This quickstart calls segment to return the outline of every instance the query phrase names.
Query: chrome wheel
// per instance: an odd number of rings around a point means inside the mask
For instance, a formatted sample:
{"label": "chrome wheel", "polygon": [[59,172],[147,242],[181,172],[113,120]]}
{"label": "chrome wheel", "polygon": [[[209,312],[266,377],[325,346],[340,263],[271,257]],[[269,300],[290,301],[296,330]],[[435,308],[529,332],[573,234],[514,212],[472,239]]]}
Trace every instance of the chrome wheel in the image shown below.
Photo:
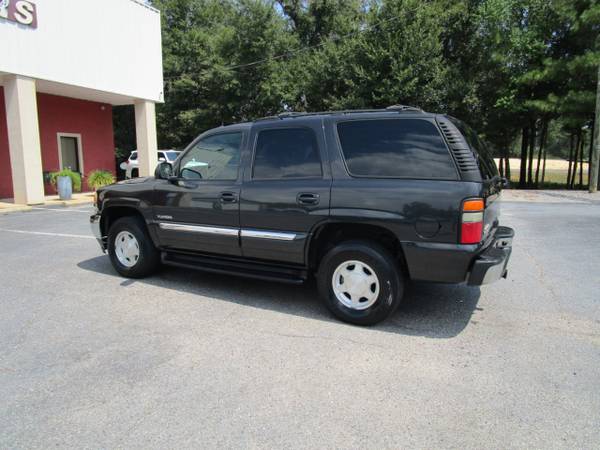
{"label": "chrome wheel", "polygon": [[332,279],[332,285],[333,291],[337,299],[345,306],[351,309],[362,310],[369,308],[375,303],[379,295],[380,289],[380,284],[378,278],[373,269],[362,261],[354,260],[349,260],[340,264],[334,272]]}
{"label": "chrome wheel", "polygon": [[136,264],[140,256],[140,246],[135,236],[130,231],[122,231],[117,234],[114,242],[115,254],[119,262],[124,266],[130,268]]}

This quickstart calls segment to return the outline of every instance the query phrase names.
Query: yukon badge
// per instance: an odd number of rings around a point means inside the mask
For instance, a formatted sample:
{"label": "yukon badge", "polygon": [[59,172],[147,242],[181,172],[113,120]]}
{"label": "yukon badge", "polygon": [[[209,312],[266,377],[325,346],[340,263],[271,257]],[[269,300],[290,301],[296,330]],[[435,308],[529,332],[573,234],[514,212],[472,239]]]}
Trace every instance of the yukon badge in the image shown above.
{"label": "yukon badge", "polygon": [[171,220],[174,218],[170,215],[157,215],[156,217],[157,219],[166,220]]}

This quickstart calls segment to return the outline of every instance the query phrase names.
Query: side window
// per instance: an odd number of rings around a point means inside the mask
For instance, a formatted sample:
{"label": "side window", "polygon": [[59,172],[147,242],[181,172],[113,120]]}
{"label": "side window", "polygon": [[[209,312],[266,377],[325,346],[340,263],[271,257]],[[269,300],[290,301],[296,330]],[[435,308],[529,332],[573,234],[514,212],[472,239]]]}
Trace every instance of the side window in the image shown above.
{"label": "side window", "polygon": [[253,179],[281,179],[322,177],[322,169],[316,137],[312,130],[304,128],[291,128],[289,129],[278,129],[261,131],[258,136],[253,165]]}
{"label": "side window", "polygon": [[191,179],[218,180],[236,180],[238,176],[238,172],[240,161],[240,151],[242,136],[241,132],[227,133],[210,136],[200,140],[181,158],[179,173],[182,178]]}
{"label": "side window", "polygon": [[437,128],[430,122],[420,119],[383,119],[379,120],[362,120],[342,122],[337,125],[338,134],[348,170],[351,175],[368,177],[407,178],[430,178],[457,179],[457,172],[451,156]]}

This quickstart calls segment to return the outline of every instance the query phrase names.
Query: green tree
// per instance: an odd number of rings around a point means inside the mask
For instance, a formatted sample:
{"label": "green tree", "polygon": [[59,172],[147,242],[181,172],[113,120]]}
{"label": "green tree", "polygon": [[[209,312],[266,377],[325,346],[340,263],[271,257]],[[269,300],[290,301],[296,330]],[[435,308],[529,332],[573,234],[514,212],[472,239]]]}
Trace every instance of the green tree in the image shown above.
{"label": "green tree", "polygon": [[[247,120],[257,116],[275,113],[282,109],[282,100],[285,96],[276,71],[278,67],[276,60],[269,59],[286,51],[296,43],[294,36],[286,32],[286,22],[270,2],[243,0],[239,1],[193,0],[156,0],[153,4],[160,9],[162,14],[165,92],[166,103],[158,108],[159,146],[181,147],[202,131],[221,124]],[[257,71],[252,62],[266,60]]]}
{"label": "green tree", "polygon": [[[292,63],[296,68],[293,80],[300,87],[294,109],[318,110],[356,108],[376,108],[401,103],[436,109],[441,106],[445,89],[444,82],[445,70],[440,39],[442,31],[439,9],[435,4],[424,3],[417,0],[406,0],[393,2],[370,2],[367,6],[356,3],[343,15],[343,19],[324,21],[331,26],[327,29],[329,39],[318,41],[324,37],[322,30],[312,34],[313,27],[306,25],[320,22],[310,16],[312,9],[303,10],[303,15],[296,12],[291,13],[296,28],[301,30],[300,41],[317,43],[318,46],[306,52],[299,52]],[[330,14],[335,14],[335,8],[330,8]]]}

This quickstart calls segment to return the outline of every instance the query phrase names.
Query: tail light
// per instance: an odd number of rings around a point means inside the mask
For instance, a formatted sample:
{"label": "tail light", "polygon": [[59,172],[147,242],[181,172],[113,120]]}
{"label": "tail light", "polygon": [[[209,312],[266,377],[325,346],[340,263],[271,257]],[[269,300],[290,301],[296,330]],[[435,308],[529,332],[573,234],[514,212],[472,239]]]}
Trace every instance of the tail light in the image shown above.
{"label": "tail light", "polygon": [[460,244],[474,244],[479,243],[482,239],[484,215],[485,203],[483,199],[478,198],[476,199],[470,199],[463,201],[462,208],[460,235]]}

